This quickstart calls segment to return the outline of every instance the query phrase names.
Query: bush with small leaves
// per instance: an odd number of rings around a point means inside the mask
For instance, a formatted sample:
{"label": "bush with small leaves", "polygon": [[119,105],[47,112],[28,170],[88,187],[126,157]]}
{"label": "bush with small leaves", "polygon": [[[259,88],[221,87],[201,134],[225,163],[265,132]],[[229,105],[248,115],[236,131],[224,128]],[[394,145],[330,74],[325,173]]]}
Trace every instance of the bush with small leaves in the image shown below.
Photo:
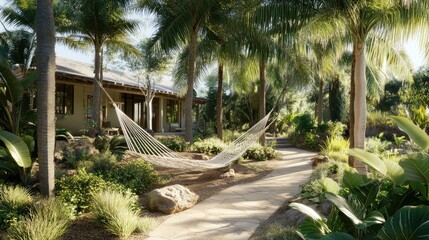
{"label": "bush with small leaves", "polygon": [[7,230],[7,235],[10,239],[47,240],[55,240],[60,238],[66,231],[71,219],[67,208],[61,201],[50,199],[52,200],[44,200],[37,202],[31,210],[29,215],[22,220],[11,225]]}
{"label": "bush with small leaves", "polygon": [[173,136],[169,137],[163,137],[156,139],[159,141],[167,147],[172,150],[178,152],[182,152],[188,149],[189,146],[182,137],[176,136]]}
{"label": "bush with small leaves", "polygon": [[102,176],[109,181],[122,185],[137,194],[142,194],[148,191],[152,186],[160,181],[159,177],[157,173],[150,164],[142,159],[132,161],[122,164],[116,164],[109,172],[105,172]]}
{"label": "bush with small leaves", "polygon": [[18,221],[22,218],[29,213],[29,208],[32,202],[31,196],[27,189],[19,186],[3,186],[0,190],[0,229],[6,229],[12,224]]}
{"label": "bush with small leaves", "polygon": [[153,228],[155,224],[153,220],[148,218],[140,218],[139,215],[140,210],[134,207],[134,203],[137,198],[137,195],[124,195],[120,192],[109,190],[103,190],[105,191],[100,191],[94,194],[92,200],[91,208],[94,213],[97,220],[104,225],[107,230],[108,231],[122,238],[126,238],[136,231],[141,232],[146,232]]}
{"label": "bush with small leaves", "polygon": [[76,175],[72,176],[66,176],[56,181],[56,185],[57,193],[58,198],[63,201],[66,205],[74,208],[73,213],[76,215],[88,211],[91,199],[92,194],[104,189],[114,189],[121,192],[125,194],[129,193],[129,190],[121,185],[116,183],[106,181],[102,177],[95,175],[91,173],[87,173],[84,169],[80,169]]}
{"label": "bush with small leaves", "polygon": [[217,138],[209,138],[198,142],[195,142],[193,145],[193,150],[200,153],[204,153],[210,155],[215,155],[221,152],[226,146],[226,144],[221,140]]}
{"label": "bush with small leaves", "polygon": [[274,148],[267,146],[262,146],[259,144],[255,144],[247,150],[243,155],[243,157],[249,159],[253,159],[261,161],[263,161],[275,158],[277,155],[277,154]]}
{"label": "bush with small leaves", "polygon": [[260,239],[263,240],[297,240],[301,239],[297,233],[295,232],[298,230],[291,227],[285,227],[281,225],[275,224],[273,224],[268,227],[261,235]]}

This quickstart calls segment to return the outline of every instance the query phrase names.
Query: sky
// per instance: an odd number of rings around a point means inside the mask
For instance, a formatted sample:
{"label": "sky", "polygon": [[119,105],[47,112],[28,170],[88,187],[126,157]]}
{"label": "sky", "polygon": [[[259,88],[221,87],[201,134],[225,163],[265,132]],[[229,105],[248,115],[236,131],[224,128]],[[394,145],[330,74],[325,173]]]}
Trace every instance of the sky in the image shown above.
{"label": "sky", "polygon": [[[132,20],[133,19],[139,20],[141,23],[139,29],[133,35],[133,40],[135,44],[145,38],[150,37],[155,30],[153,22],[153,17],[143,13],[134,13],[129,16]],[[57,43],[56,48],[56,56],[64,57],[79,61],[88,63],[92,63],[94,58],[92,50],[84,51],[79,51],[73,50],[64,45],[60,43]],[[416,39],[411,39],[404,44],[404,48],[410,57],[413,65],[414,70],[416,70],[426,63],[425,61]],[[0,6],[6,6],[8,1],[6,0],[0,0]],[[0,27],[0,31],[3,31],[3,27]],[[6,26],[10,31],[11,27]]]}

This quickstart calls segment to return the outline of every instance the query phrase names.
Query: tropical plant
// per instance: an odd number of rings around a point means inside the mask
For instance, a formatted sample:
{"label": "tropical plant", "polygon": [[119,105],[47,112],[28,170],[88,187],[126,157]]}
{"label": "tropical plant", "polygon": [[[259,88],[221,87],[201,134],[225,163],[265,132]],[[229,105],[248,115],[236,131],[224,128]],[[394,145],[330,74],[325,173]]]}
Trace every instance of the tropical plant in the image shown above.
{"label": "tropical plant", "polygon": [[60,1],[61,6],[67,19],[66,23],[58,31],[69,35],[61,40],[73,47],[82,47],[86,45],[92,45],[94,48],[94,58],[95,74],[93,84],[93,94],[92,119],[96,127],[89,133],[94,137],[96,132],[101,128],[102,124],[100,116],[101,108],[101,87],[103,79],[103,48],[107,43],[125,51],[136,53],[136,49],[132,45],[127,42],[126,35],[136,29],[137,23],[126,18],[127,9],[130,1],[126,0],[115,1],[111,0],[107,1],[101,0],[87,0],[83,1],[79,0],[74,0],[70,1]]}
{"label": "tropical plant", "polygon": [[4,145],[0,145],[0,169],[4,169],[10,174],[14,176],[19,176],[21,183],[28,184],[31,176],[31,168],[33,164],[27,144],[19,137],[11,133],[6,131],[0,130],[0,140]]}
{"label": "tropical plant", "polygon": [[[425,175],[429,168],[427,164],[429,155],[426,151],[429,147],[429,137],[424,131],[407,119],[402,117],[391,117],[405,133],[420,147],[421,151],[417,153],[403,156],[398,163],[388,159],[381,159],[374,154],[366,152],[360,149],[350,149],[349,153],[370,167],[372,174],[370,180],[365,176],[359,175],[356,170],[352,168],[346,169],[342,182],[343,190],[339,191],[331,189],[338,189],[339,185],[333,181],[327,184],[331,190],[325,196],[336,207],[330,214],[327,219],[323,218],[310,208],[298,203],[291,204],[292,207],[306,214],[310,217],[301,224],[300,229],[302,235],[307,238],[325,239],[335,234],[335,239],[367,239],[371,238],[384,239],[406,239],[423,237],[425,233],[419,230],[429,219],[429,194],[429,178]],[[395,235],[400,231],[402,235]]]}

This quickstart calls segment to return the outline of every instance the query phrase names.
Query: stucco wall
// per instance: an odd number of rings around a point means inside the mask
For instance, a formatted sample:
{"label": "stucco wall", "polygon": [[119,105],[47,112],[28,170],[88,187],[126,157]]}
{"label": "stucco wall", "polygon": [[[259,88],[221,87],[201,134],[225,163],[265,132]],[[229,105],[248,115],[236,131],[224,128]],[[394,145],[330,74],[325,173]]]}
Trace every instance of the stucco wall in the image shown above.
{"label": "stucco wall", "polygon": [[[56,128],[65,128],[69,130],[74,135],[82,135],[83,132],[81,130],[85,128],[86,119],[85,118],[85,114],[87,107],[87,96],[92,94],[92,87],[80,85],[74,85],[74,109],[73,114],[61,115],[57,113],[56,120]],[[120,127],[113,105],[103,96],[102,102],[103,106],[107,106],[107,121],[110,121],[112,127]],[[120,93],[113,91],[107,91],[116,102],[120,102]]]}

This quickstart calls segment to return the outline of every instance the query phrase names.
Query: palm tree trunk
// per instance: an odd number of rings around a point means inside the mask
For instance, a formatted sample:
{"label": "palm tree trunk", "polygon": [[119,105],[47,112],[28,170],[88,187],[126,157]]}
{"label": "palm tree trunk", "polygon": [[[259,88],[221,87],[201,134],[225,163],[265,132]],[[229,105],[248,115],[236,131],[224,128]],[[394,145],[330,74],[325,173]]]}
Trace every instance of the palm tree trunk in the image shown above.
{"label": "palm tree trunk", "polygon": [[[354,61],[355,65],[354,70],[354,83],[353,88],[354,92],[353,107],[354,111],[353,120],[353,138],[351,138],[351,142],[353,142],[353,147],[363,149],[365,144],[366,120],[366,81],[365,70],[366,66],[365,53],[365,49],[364,40],[359,41],[355,41],[353,50],[354,52]],[[360,173],[366,174],[367,172],[366,166],[359,161],[352,161],[352,166],[356,168]]]}
{"label": "palm tree trunk", "polygon": [[[266,92],[265,90],[266,82],[265,72],[266,66],[265,62],[262,58],[259,63],[260,82],[259,91],[259,119],[262,119],[266,114],[266,102],[265,104]],[[262,134],[259,140],[260,144],[263,146],[265,146],[265,134]]]}
{"label": "palm tree trunk", "polygon": [[324,84],[323,79],[319,77],[318,97],[317,106],[317,114],[318,124],[320,125],[322,123],[323,119],[323,88]]}
{"label": "palm tree trunk", "polygon": [[97,44],[96,43],[95,50],[95,58],[94,62],[95,70],[95,74],[93,84],[93,88],[92,109],[92,115],[91,115],[94,126],[94,127],[90,132],[90,137],[95,137],[95,134],[100,131],[101,123],[101,88],[99,84],[100,82],[101,84],[101,77],[100,75],[102,66],[101,65],[101,54],[102,46]]}
{"label": "palm tree trunk", "polygon": [[197,43],[198,32],[194,31],[191,36],[190,41],[188,45],[189,51],[188,67],[187,76],[188,80],[187,85],[187,92],[185,98],[185,104],[184,108],[185,116],[185,141],[192,143],[192,137],[193,118],[192,113],[193,95],[193,91],[195,76],[195,71],[196,55],[197,47],[198,41]]}
{"label": "palm tree trunk", "polygon": [[334,122],[341,121],[342,117],[342,108],[343,104],[340,91],[341,85],[340,81],[339,76],[335,76],[333,80],[329,82],[329,119]]}
{"label": "palm tree trunk", "polygon": [[39,164],[39,168],[40,188],[42,195],[47,197],[54,196],[54,156],[55,134],[55,57],[55,30],[53,10],[53,0],[37,0],[36,29],[38,43],[36,52],[37,66],[37,90],[38,94],[37,101],[37,133]]}
{"label": "palm tree trunk", "polygon": [[217,136],[219,139],[223,139],[223,119],[222,121],[223,116],[222,103],[223,83],[223,64],[219,62],[218,65],[218,85],[216,103],[216,120]]}

